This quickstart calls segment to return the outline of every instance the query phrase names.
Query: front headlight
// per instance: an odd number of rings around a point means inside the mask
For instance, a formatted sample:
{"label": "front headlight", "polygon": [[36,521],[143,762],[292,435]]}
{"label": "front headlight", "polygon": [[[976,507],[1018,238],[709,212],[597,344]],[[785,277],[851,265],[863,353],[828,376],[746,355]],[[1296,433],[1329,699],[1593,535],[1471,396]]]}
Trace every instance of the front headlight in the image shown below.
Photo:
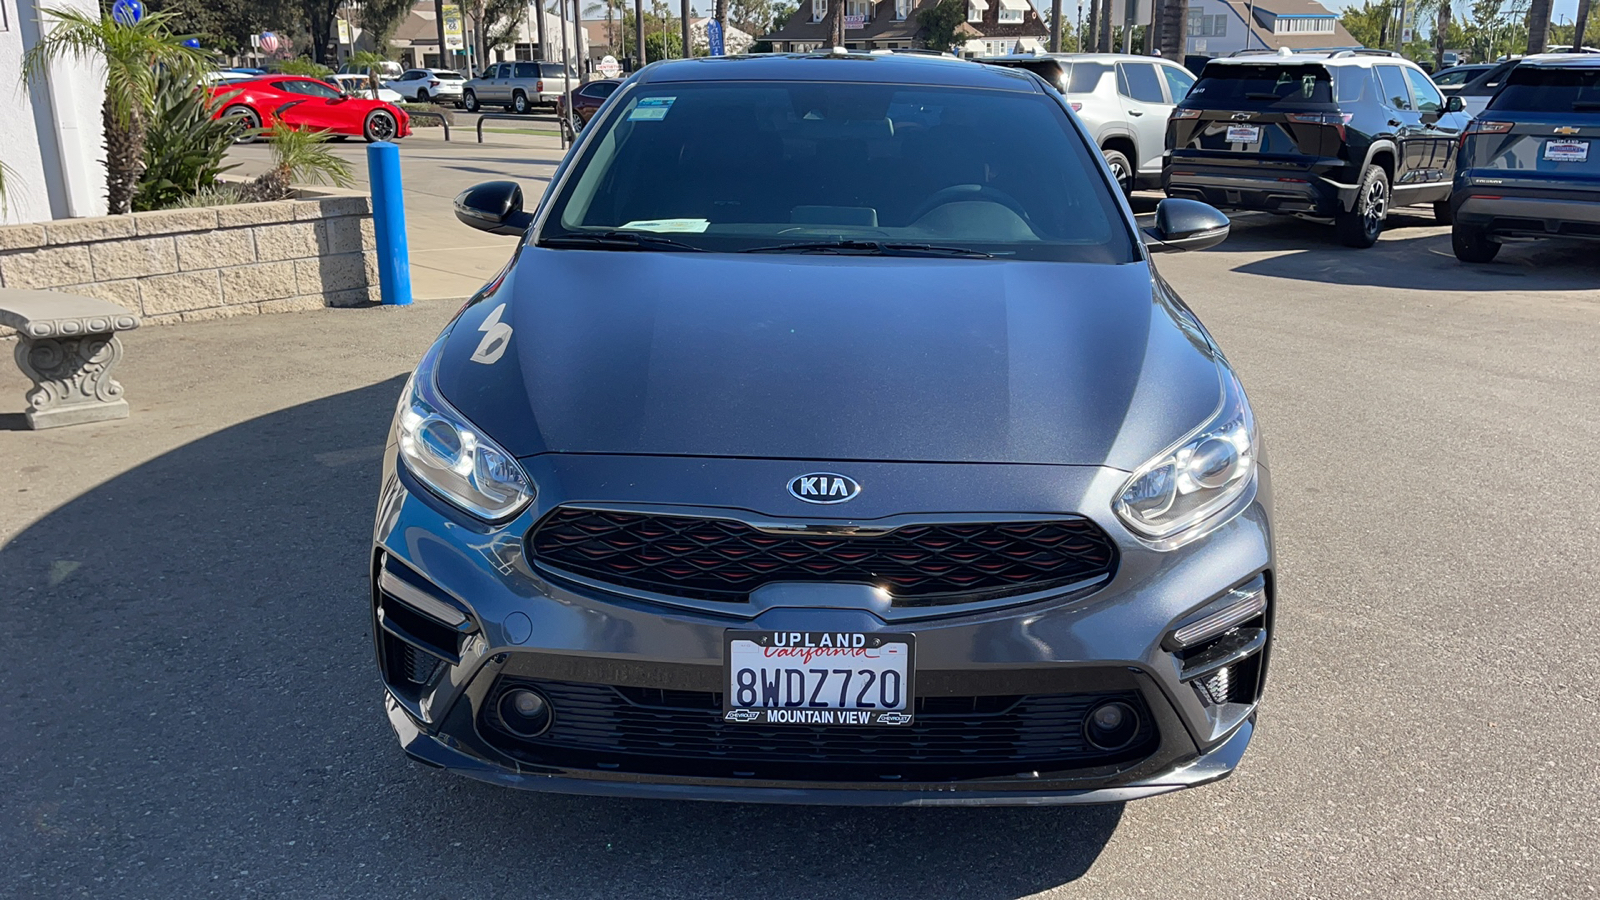
{"label": "front headlight", "polygon": [[1223,369],[1224,398],[1220,411],[1177,443],[1135,471],[1120,492],[1114,508],[1119,518],[1135,533],[1154,539],[1167,540],[1208,521],[1235,502],[1252,484],[1259,446],[1253,416],[1239,382],[1230,370]]}
{"label": "front headlight", "polygon": [[406,384],[398,406],[395,426],[400,457],[411,474],[448,500],[477,517],[492,521],[507,518],[524,508],[535,496],[535,488],[516,460],[465,419],[439,395],[435,383],[435,369],[443,338],[432,345]]}

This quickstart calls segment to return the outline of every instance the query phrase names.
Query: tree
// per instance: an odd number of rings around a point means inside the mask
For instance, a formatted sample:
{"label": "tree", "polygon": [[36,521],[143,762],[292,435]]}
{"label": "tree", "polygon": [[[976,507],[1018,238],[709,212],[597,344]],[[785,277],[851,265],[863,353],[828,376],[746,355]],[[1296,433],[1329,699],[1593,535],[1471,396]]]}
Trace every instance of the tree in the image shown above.
{"label": "tree", "polygon": [[917,13],[917,21],[922,31],[922,39],[927,48],[942,51],[948,51],[955,45],[957,29],[966,21],[966,4],[961,0],[940,0],[936,5]]}
{"label": "tree", "polygon": [[144,147],[149,114],[155,103],[158,69],[166,69],[186,78],[197,90],[199,75],[210,63],[207,51],[184,46],[188,35],[173,34],[168,28],[172,13],[147,13],[135,24],[118,23],[108,12],[96,19],[78,10],[45,8],[39,11],[45,22],[42,38],[23,55],[22,76],[24,83],[44,79],[51,64],[66,59],[104,63],[106,85],[102,114],[106,155],[108,209],[113,214],[127,213],[144,167]]}
{"label": "tree", "polygon": [[1449,34],[1452,14],[1451,0],[1439,0],[1434,35],[1434,56],[1435,72],[1444,69],[1444,55]]}
{"label": "tree", "polygon": [[830,0],[829,4],[830,28],[830,47],[842,47],[845,43],[845,30],[846,0]]}
{"label": "tree", "polygon": [[1572,46],[1576,49],[1583,47],[1584,43],[1587,21],[1590,12],[1591,4],[1590,0],[1578,0],[1575,18],[1574,31]]}
{"label": "tree", "polygon": [[412,0],[366,0],[361,7],[359,23],[371,44],[373,52],[388,57],[390,42],[399,26],[410,12],[413,4]]}
{"label": "tree", "polygon": [[1113,5],[1111,0],[1100,0],[1099,33],[1096,39],[1096,50],[1103,53],[1112,52],[1113,48],[1112,31],[1113,25],[1112,20]]}
{"label": "tree", "polygon": [[1551,15],[1551,0],[1531,0],[1528,9],[1527,27],[1528,31],[1526,53],[1530,55],[1544,52],[1548,44]]}
{"label": "tree", "polygon": [[298,0],[144,0],[148,11],[173,13],[174,20],[199,37],[205,46],[229,52],[239,52],[251,47],[250,36],[267,30],[288,31],[301,28],[302,14]]}

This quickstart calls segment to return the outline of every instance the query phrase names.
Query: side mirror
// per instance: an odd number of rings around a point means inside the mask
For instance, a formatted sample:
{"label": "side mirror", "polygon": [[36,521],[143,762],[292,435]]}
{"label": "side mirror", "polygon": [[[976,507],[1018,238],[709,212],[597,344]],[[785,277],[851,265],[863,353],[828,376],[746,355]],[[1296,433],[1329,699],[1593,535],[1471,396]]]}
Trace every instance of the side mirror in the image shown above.
{"label": "side mirror", "polygon": [[1227,238],[1231,225],[1227,216],[1210,205],[1198,201],[1180,198],[1170,198],[1159,201],[1156,209],[1154,226],[1143,229],[1144,243],[1151,252],[1176,252],[1207,249],[1220,243]]}
{"label": "side mirror", "polygon": [[1464,111],[1464,101],[1460,96],[1452,95],[1447,98],[1444,109],[1446,113],[1451,113]]}
{"label": "side mirror", "polygon": [[533,215],[523,210],[523,194],[519,184],[511,181],[490,181],[473,186],[457,196],[454,202],[455,216],[464,224],[494,234],[521,236],[533,222]]}

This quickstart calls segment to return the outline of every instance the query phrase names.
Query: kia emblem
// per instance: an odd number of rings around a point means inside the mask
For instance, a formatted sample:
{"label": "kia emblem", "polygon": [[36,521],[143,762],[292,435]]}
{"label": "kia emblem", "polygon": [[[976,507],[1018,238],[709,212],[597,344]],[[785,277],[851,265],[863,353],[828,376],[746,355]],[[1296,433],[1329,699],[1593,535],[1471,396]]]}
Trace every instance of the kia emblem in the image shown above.
{"label": "kia emblem", "polygon": [[836,504],[846,502],[856,497],[861,492],[861,485],[850,477],[834,473],[809,473],[792,478],[788,484],[788,490],[791,495],[802,501],[815,504]]}

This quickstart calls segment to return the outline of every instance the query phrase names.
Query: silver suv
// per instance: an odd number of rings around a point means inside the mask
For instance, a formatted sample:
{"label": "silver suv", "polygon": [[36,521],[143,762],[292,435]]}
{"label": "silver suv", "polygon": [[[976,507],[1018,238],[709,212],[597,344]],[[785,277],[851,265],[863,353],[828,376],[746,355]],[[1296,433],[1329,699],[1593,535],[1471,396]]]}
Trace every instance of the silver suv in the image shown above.
{"label": "silver suv", "polygon": [[1064,94],[1099,147],[1124,191],[1160,187],[1167,118],[1177,103],[1182,101],[1197,79],[1176,62],[1154,57],[1117,54],[1082,53],[1078,54],[1027,54],[981,58],[980,63],[1031,70]]}
{"label": "silver suv", "polygon": [[480,77],[472,79],[463,86],[462,107],[471,113],[484,106],[500,106],[520,114],[528,112],[534,106],[554,107],[558,98],[564,94],[566,88],[565,67],[559,62],[512,61],[493,64]]}

